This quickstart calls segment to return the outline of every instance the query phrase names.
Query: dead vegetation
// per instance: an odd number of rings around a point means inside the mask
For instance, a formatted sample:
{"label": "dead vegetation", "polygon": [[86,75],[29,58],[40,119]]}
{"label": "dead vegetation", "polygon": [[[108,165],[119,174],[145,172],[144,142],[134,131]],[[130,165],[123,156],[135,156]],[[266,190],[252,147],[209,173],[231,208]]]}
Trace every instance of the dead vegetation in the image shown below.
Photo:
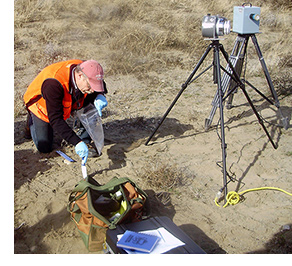
{"label": "dead vegetation", "polygon": [[144,187],[149,187],[159,192],[163,191],[170,192],[174,192],[176,188],[189,185],[195,177],[188,173],[187,169],[181,169],[176,165],[171,163],[161,162],[162,161],[152,159],[151,161],[147,162],[146,166],[138,171],[138,177],[145,182]]}
{"label": "dead vegetation", "polygon": [[[15,109],[15,116],[24,113],[22,98],[23,93],[36,74],[47,65],[59,61],[74,58],[88,59],[93,58],[100,61],[104,66],[107,77],[113,77],[117,75],[136,75],[139,81],[143,81],[149,86],[156,86],[155,77],[148,72],[162,73],[178,67],[187,70],[191,69],[195,61],[199,59],[206,46],[206,42],[201,38],[201,20],[203,15],[209,13],[222,15],[232,20],[233,6],[238,5],[238,1],[205,1],[203,5],[200,1],[143,1],[133,0],[125,2],[120,0],[110,2],[103,0],[96,1],[90,0],[85,1],[77,0],[66,1],[32,0],[15,0]],[[280,0],[276,1],[268,1],[264,4],[260,1],[253,1],[253,5],[261,6],[262,10],[261,28],[262,32],[282,31],[276,36],[260,36],[260,44],[264,49],[265,55],[269,56],[269,66],[275,76],[281,77],[282,69],[291,67],[291,57],[289,49],[289,41],[291,37],[291,5],[290,1]],[[231,47],[233,43],[234,35],[226,36],[225,44]]]}

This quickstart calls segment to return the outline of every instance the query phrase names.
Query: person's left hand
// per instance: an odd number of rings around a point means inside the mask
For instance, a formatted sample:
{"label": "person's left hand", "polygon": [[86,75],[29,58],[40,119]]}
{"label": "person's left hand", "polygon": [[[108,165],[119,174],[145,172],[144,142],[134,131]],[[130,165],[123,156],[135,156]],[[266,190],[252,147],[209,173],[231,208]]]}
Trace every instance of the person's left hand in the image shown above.
{"label": "person's left hand", "polygon": [[102,114],[102,109],[106,107],[108,104],[108,103],[105,96],[101,94],[98,94],[98,95],[94,101],[94,104],[101,118]]}

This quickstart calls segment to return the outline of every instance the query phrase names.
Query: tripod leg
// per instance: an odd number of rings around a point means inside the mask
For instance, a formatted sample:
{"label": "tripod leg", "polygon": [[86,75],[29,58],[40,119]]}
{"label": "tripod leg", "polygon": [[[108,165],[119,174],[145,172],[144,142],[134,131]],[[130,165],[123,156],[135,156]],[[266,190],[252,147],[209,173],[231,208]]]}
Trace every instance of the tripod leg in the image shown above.
{"label": "tripod leg", "polygon": [[285,129],[287,130],[288,128],[288,118],[283,116],[282,110],[281,110],[279,101],[270,76],[266,65],[262,54],[255,35],[254,33],[251,37],[253,42],[258,56],[263,70],[267,81],[272,95],[275,101],[275,105],[278,109],[282,118],[282,122]]}
{"label": "tripod leg", "polygon": [[193,77],[201,65],[208,54],[212,48],[212,47],[211,43],[207,48],[205,52],[190,75],[185,83],[183,84],[181,89],[169,107],[155,129],[150,136],[146,142],[145,145],[149,145],[148,144],[157,131],[158,129],[164,121],[167,116],[179,98],[183,92],[187,87],[191,81]]}
{"label": "tripod leg", "polygon": [[271,143],[274,148],[275,149],[279,148],[278,147],[274,142],[271,137],[264,124],[262,119],[259,115],[249,96],[245,89],[241,85],[241,88],[251,107],[258,120],[258,121],[262,127],[265,132]]}
{"label": "tripod leg", "polygon": [[[241,73],[244,59],[244,55],[247,47],[248,40],[249,39],[244,36],[240,36],[238,35],[235,41],[234,48],[233,46],[232,52],[229,58],[229,60],[234,67],[240,77]],[[234,94],[236,91],[234,88],[236,84],[231,78],[232,73],[228,63],[225,72],[222,77],[221,86],[222,88],[223,94],[223,96],[228,89],[228,94],[229,96],[228,101],[226,107],[227,109],[231,109]],[[212,108],[209,117],[205,119],[205,130],[207,131],[210,127],[214,116],[218,107],[218,91],[216,91],[216,93],[212,102]],[[216,76],[216,72],[214,68],[214,76]],[[230,93],[230,92],[232,88],[232,93]]]}
{"label": "tripod leg", "polygon": [[271,104],[273,105],[274,104],[272,100],[271,100],[260,91],[248,81],[243,79],[243,83],[244,82],[253,89],[266,100]]}
{"label": "tripod leg", "polygon": [[271,92],[273,97],[274,98],[276,107],[279,107],[279,101],[277,95],[273,86],[273,84],[270,76],[266,65],[262,54],[259,46],[255,35],[253,34],[251,37],[253,42],[258,56],[263,70],[267,81]]}
{"label": "tripod leg", "polygon": [[[258,113],[249,96],[246,90],[245,91],[245,86],[231,64],[230,62],[229,64],[232,69],[233,73],[233,74],[244,94],[248,102],[257,118],[259,122],[266,134],[272,144],[272,146],[276,149],[277,149],[277,145],[274,143],[271,137],[264,124],[262,119]],[[228,59],[228,55],[223,46],[220,46],[220,49],[226,61],[229,62]]]}
{"label": "tripod leg", "polygon": [[218,80],[217,87],[218,94],[219,98],[220,118],[221,136],[221,144],[222,154],[223,174],[223,179],[224,197],[226,203],[226,197],[228,192],[227,189],[227,183],[226,164],[226,149],[227,147],[225,141],[225,134],[224,123],[223,104],[223,93],[221,81],[220,64],[219,51],[219,47],[215,45],[214,50],[215,48],[215,54],[214,52],[216,71]]}
{"label": "tripod leg", "polygon": [[[241,76],[243,65],[247,49],[249,39],[249,35],[238,35],[237,38],[241,42],[237,49],[237,62],[234,67],[235,70],[239,77]],[[237,91],[237,89],[232,93],[230,93],[230,95],[228,99],[226,107],[228,108],[226,109],[231,109],[234,95]],[[232,79],[231,79],[229,87],[229,90],[234,87],[237,86],[236,82]]]}

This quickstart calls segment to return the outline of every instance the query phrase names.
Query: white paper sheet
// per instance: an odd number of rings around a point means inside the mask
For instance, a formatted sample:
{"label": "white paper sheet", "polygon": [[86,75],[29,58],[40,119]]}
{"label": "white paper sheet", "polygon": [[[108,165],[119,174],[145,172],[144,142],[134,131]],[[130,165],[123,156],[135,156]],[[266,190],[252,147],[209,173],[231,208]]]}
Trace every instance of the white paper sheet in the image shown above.
{"label": "white paper sheet", "polygon": [[[174,248],[185,245],[185,243],[184,243],[174,236],[168,231],[165,228],[161,227],[160,228],[153,230],[140,231],[138,232],[143,233],[160,237],[160,239],[150,254],[161,254],[166,252]],[[130,254],[145,254],[145,253],[137,251],[131,250],[127,250],[125,249],[126,252]],[[117,236],[119,241],[122,236],[122,234],[121,234]]]}

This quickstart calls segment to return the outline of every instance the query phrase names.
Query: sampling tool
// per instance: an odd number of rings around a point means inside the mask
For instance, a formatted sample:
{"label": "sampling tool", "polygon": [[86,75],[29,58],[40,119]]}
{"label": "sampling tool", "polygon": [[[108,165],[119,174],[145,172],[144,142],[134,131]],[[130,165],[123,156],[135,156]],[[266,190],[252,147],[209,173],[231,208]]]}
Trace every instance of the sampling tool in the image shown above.
{"label": "sampling tool", "polygon": [[61,151],[59,150],[56,151],[56,152],[65,159],[70,162],[74,162],[76,161]]}
{"label": "sampling tool", "polygon": [[83,157],[81,163],[81,169],[83,178],[86,179],[87,177],[87,171],[85,163],[85,159],[87,158]]}

